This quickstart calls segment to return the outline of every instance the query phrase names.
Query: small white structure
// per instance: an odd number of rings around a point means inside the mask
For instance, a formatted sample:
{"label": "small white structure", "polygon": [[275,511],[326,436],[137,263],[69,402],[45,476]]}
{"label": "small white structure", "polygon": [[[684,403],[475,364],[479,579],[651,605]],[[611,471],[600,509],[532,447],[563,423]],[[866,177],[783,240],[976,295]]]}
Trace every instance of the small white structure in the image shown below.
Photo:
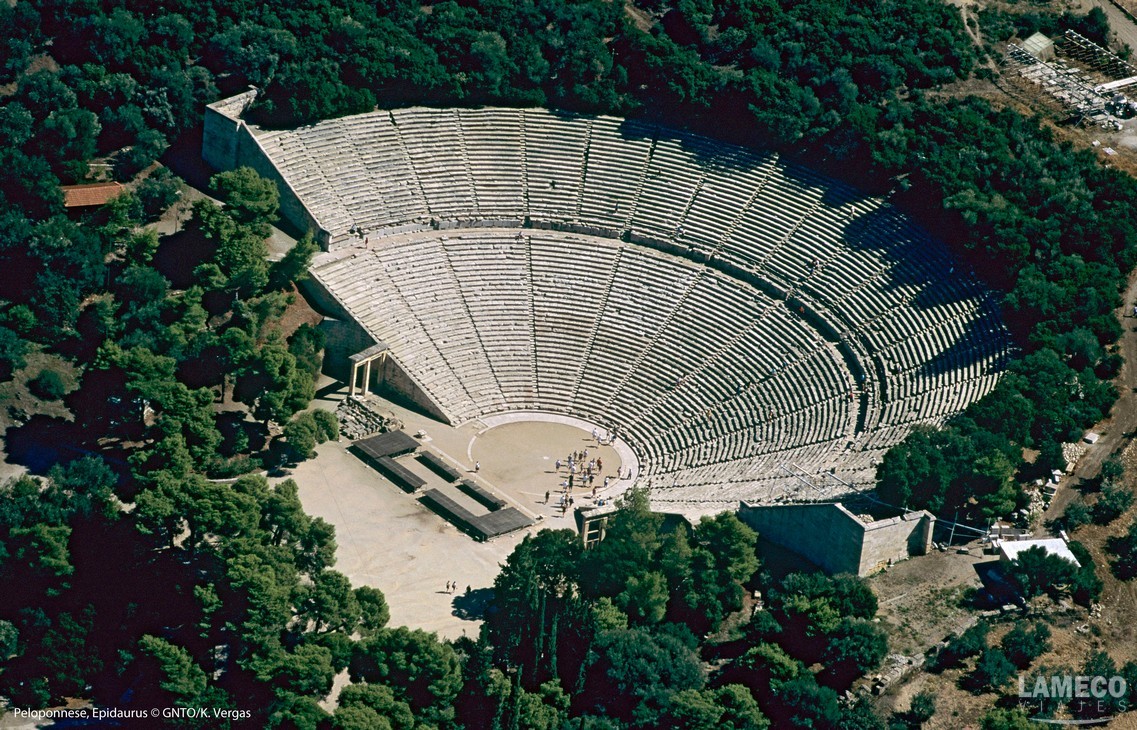
{"label": "small white structure", "polygon": [[1023,552],[1033,547],[1041,547],[1048,553],[1065,559],[1078,567],[1082,566],[1069,548],[1067,542],[1061,538],[1045,538],[1043,539],[1013,540],[997,540],[997,547],[1002,561],[1007,562],[1013,561]]}
{"label": "small white structure", "polygon": [[1098,433],[1090,431],[1085,434],[1083,438],[1083,441],[1088,444],[1094,444],[1100,439],[1100,435]]}

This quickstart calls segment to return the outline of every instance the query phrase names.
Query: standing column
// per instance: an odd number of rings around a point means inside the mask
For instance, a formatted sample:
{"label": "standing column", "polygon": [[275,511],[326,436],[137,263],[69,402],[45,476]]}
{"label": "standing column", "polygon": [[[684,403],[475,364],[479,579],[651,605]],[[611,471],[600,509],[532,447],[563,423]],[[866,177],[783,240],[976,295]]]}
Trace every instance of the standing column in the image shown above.
{"label": "standing column", "polygon": [[368,359],[365,366],[365,377],[363,385],[363,396],[365,397],[369,394],[369,390],[371,379],[371,371],[372,359]]}
{"label": "standing column", "polygon": [[349,398],[354,398],[355,396],[356,385],[358,376],[358,363],[352,362],[351,365],[351,374],[349,384]]}

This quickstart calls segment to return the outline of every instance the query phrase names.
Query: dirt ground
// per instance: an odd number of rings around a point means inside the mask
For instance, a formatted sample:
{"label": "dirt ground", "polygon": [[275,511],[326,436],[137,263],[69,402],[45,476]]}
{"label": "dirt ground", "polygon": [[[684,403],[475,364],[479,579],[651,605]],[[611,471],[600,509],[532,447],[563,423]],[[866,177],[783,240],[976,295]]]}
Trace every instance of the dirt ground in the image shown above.
{"label": "dirt ground", "polygon": [[923,652],[946,637],[967,627],[973,620],[971,612],[961,606],[961,599],[967,588],[981,585],[975,565],[993,560],[993,556],[979,556],[977,549],[971,554],[959,554],[954,550],[946,552],[937,551],[899,563],[888,570],[871,577],[868,582],[878,596],[879,606],[877,615],[890,637],[890,652],[910,655]]}

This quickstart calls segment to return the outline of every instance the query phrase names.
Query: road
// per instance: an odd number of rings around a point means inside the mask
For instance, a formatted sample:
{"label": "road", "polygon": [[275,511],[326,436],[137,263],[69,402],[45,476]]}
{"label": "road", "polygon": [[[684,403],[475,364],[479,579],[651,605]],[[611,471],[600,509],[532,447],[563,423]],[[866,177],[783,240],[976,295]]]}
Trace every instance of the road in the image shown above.
{"label": "road", "polygon": [[1110,0],[1093,0],[1092,4],[1100,8],[1106,13],[1113,31],[1119,41],[1128,45],[1137,52],[1137,24],[1118,6]]}

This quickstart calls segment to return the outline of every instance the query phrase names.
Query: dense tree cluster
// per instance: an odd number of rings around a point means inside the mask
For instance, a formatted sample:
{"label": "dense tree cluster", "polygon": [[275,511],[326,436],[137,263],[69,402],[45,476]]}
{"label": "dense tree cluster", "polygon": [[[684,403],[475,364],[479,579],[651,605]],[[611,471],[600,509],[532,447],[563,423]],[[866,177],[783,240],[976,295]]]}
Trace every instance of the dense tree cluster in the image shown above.
{"label": "dense tree cluster", "polygon": [[166,707],[262,708],[263,718],[300,714],[323,717],[314,701],[329,691],[334,673],[348,666],[355,634],[364,642],[381,640],[394,630],[385,629],[388,613],[382,593],[367,587],[353,589],[345,577],[333,570],[335,543],[331,525],[303,514],[294,482],[287,481],[271,487],[262,476],[246,476],[229,485],[211,482],[199,476],[163,477],[163,483],[139,496],[133,514],[124,513],[113,491],[117,477],[100,459],[89,457],[55,469],[44,482],[24,476],[4,486],[0,495],[0,574],[10,587],[0,605],[0,637],[6,640],[0,663],[0,692],[20,707],[40,707],[70,696],[83,696],[116,707],[128,696],[133,702]]}
{"label": "dense tree cluster", "polygon": [[[353,636],[371,638],[383,629],[388,614],[383,596],[372,588],[353,589],[345,577],[331,570],[335,548],[332,526],[303,513],[294,482],[271,485],[261,476],[247,476],[227,484],[206,477],[248,471],[260,463],[249,453],[268,453],[267,432],[251,417],[282,425],[309,404],[324,345],[318,331],[304,326],[285,337],[279,326],[294,280],[315,248],[306,238],[279,264],[267,264],[264,240],[277,209],[277,188],[244,169],[216,176],[213,189],[224,205],[200,202],[179,242],[197,241],[197,265],[181,271],[162,262],[156,234],[141,227],[147,217],[141,197],[128,192],[79,225],[59,216],[37,226],[65,237],[72,230],[91,245],[99,275],[64,322],[36,315],[35,301],[8,304],[5,314],[26,347],[51,346],[79,366],[81,375],[70,393],[58,373],[44,368],[28,385],[42,399],[62,399],[74,421],[38,416],[6,433],[9,454],[55,448],[45,477],[23,476],[0,488],[0,576],[15,587],[0,600],[0,693],[19,707],[40,707],[75,695],[113,706],[129,701],[165,706],[261,707],[265,723],[287,724],[288,716],[325,717],[314,702],[330,690],[332,676],[350,662]],[[336,437],[336,425],[325,412],[292,420],[312,427],[313,438]],[[160,207],[171,200],[159,175],[148,193]],[[226,394],[245,406],[245,411],[221,407]],[[52,244],[66,251],[66,237]]]}
{"label": "dense tree cluster", "polygon": [[[497,580],[484,634],[478,642],[467,642],[466,684],[458,700],[458,718],[466,727],[558,727],[570,717],[574,727],[683,728],[765,728],[770,721],[779,727],[877,727],[879,722],[866,706],[839,703],[839,694],[857,677],[878,667],[888,650],[884,634],[873,622],[877,599],[862,581],[849,575],[830,579],[818,574],[794,574],[781,581],[756,581],[755,534],[730,513],[703,519],[694,525],[672,524],[647,509],[646,494],[633,491],[612,519],[604,542],[584,552],[576,535],[568,531],[545,531],[524,540],[509,558]],[[746,626],[729,637],[720,633],[724,619],[742,606],[744,585],[764,586],[770,598],[767,610],[755,611]]]}

